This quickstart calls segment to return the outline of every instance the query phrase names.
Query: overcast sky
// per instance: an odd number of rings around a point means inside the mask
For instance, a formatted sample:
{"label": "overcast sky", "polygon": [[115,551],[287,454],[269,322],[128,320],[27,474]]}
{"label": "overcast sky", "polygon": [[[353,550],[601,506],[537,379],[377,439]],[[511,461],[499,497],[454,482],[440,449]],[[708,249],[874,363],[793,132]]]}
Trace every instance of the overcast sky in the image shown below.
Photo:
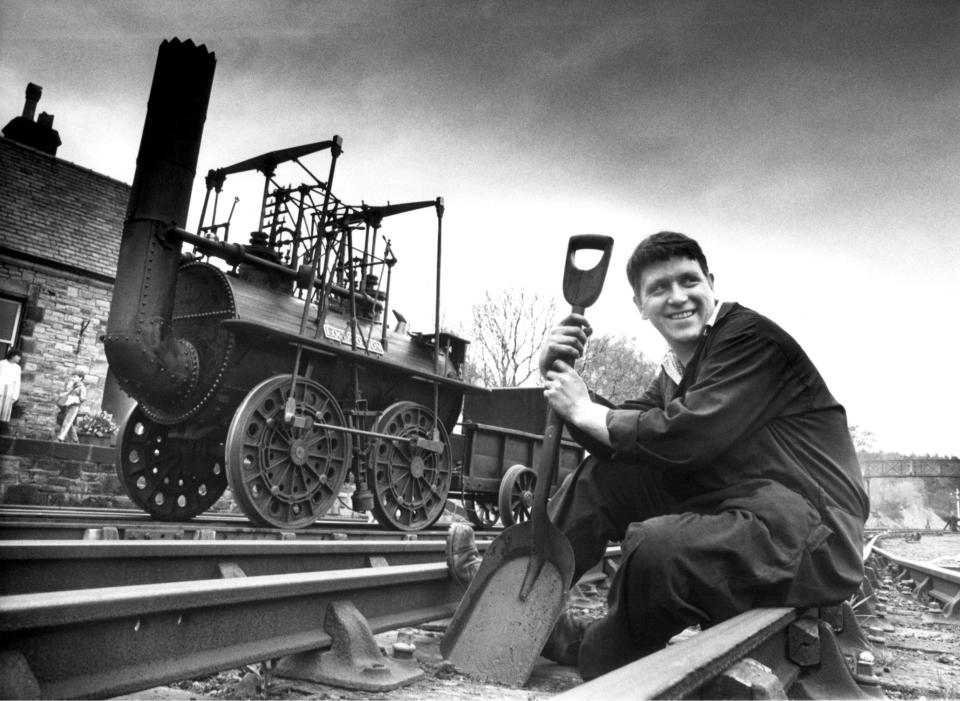
{"label": "overcast sky", "polygon": [[[57,156],[130,183],[158,47],[163,38],[191,39],[215,52],[217,64],[198,173],[264,152],[341,135],[345,142],[333,190],[346,202],[378,204],[445,197],[443,316],[447,326],[464,323],[484,291],[519,285],[558,300],[566,239],[574,233],[607,233],[617,238],[607,289],[589,315],[598,332],[632,336],[651,359],[662,355],[664,344],[633,309],[622,265],[639,238],[659,230],[680,230],[702,241],[722,299],[738,301],[773,318],[806,348],[853,423],[873,433],[878,450],[960,455],[960,331],[960,2],[594,2],[240,2],[65,2],[0,0],[0,123],[20,114],[28,81],[45,89],[37,111],[52,113],[63,142]],[[433,303],[416,297],[433,286],[434,221],[429,209],[388,219],[383,227],[397,249],[396,304],[420,331],[432,327]],[[260,180],[238,205],[234,230],[253,229]],[[195,227],[202,199],[197,188],[188,226]],[[322,155],[309,162],[324,174],[328,163]]]}

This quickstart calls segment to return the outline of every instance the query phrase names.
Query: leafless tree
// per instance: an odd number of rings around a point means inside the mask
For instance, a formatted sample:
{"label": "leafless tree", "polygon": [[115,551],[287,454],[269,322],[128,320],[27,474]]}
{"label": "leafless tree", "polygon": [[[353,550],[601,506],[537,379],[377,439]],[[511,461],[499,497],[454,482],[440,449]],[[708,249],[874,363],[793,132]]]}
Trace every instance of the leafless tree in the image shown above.
{"label": "leafless tree", "polygon": [[519,387],[537,376],[538,370],[538,356],[547,333],[556,321],[556,303],[551,299],[545,299],[534,292],[517,288],[513,288],[493,293],[486,291],[482,302],[472,306],[472,341],[465,376],[466,380],[488,387]]}
{"label": "leafless tree", "polygon": [[658,367],[657,363],[650,361],[637,348],[633,339],[621,336],[594,334],[589,340],[585,355],[577,364],[578,371],[590,389],[615,404],[638,397],[656,374]]}
{"label": "leafless tree", "polygon": [[865,453],[874,450],[875,437],[872,432],[862,426],[856,425],[849,425],[849,431],[857,453]]}

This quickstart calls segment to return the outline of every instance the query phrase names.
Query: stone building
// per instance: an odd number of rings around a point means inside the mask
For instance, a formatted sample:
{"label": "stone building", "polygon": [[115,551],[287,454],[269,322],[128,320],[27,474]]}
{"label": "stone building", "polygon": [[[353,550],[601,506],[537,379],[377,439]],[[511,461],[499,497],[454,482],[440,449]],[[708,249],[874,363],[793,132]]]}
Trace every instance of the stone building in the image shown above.
{"label": "stone building", "polygon": [[[93,412],[108,408],[119,422],[131,402],[108,373],[108,366],[100,336],[106,330],[130,189],[129,185],[56,157],[61,140],[53,126],[53,117],[44,113],[33,119],[42,89],[30,83],[23,112],[4,126],[0,140],[0,354],[12,347],[22,351],[22,386],[16,414],[0,435],[0,504],[113,507],[132,507],[115,470],[116,448],[98,443],[56,443],[56,398],[76,364],[88,365],[86,408]],[[210,511],[238,511],[228,489]]]}
{"label": "stone building", "polygon": [[107,362],[98,336],[105,330],[130,186],[55,156],[61,140],[52,126],[54,117],[42,112],[35,122],[34,115],[42,90],[31,83],[27,89],[24,111],[3,127],[0,143],[0,353],[12,347],[22,350],[22,390],[17,412],[5,431],[10,435],[38,439],[50,438],[56,428],[56,395],[76,364],[85,364],[92,370],[87,378],[89,410],[99,411],[107,384]]}

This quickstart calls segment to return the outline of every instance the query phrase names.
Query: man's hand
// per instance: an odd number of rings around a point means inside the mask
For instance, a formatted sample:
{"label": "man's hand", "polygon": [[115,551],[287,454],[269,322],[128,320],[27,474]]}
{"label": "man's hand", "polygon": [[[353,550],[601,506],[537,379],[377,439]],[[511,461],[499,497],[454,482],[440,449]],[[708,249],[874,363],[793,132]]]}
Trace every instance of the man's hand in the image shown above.
{"label": "man's hand", "polygon": [[549,332],[542,348],[539,360],[539,367],[541,375],[545,377],[556,361],[561,360],[572,366],[583,355],[587,340],[592,333],[592,328],[584,316],[571,313]]}
{"label": "man's hand", "polygon": [[606,424],[607,408],[591,401],[587,386],[572,366],[561,360],[556,360],[545,374],[545,385],[544,395],[550,405],[563,419],[606,445],[610,445],[610,439]]}

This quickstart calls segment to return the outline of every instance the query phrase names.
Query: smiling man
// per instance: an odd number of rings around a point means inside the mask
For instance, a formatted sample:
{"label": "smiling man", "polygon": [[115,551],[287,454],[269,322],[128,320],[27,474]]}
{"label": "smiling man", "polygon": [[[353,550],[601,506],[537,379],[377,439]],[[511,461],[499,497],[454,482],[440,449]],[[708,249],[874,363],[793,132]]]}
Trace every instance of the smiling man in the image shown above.
{"label": "smiling man", "polygon": [[[574,582],[601,559],[609,541],[621,542],[623,558],[610,587],[608,615],[592,622],[561,616],[542,654],[560,663],[577,665],[588,680],[663,647],[672,636],[692,625],[709,626],[757,606],[811,607],[838,604],[855,592],[862,579],[861,547],[868,502],[843,408],[831,395],[819,373],[795,340],[768,318],[736,303],[716,301],[713,278],[699,244],[685,235],[663,231],[640,242],[628,262],[627,275],[639,313],[661,333],[670,347],[659,374],[642,396],[615,409],[595,402],[572,365],[583,353],[591,330],[584,316],[570,315],[551,331],[539,358],[547,399],[590,455],[567,479],[549,503],[550,517],[571,542],[575,558]],[[451,528],[449,557],[454,574],[467,579],[478,563],[468,533]]]}

